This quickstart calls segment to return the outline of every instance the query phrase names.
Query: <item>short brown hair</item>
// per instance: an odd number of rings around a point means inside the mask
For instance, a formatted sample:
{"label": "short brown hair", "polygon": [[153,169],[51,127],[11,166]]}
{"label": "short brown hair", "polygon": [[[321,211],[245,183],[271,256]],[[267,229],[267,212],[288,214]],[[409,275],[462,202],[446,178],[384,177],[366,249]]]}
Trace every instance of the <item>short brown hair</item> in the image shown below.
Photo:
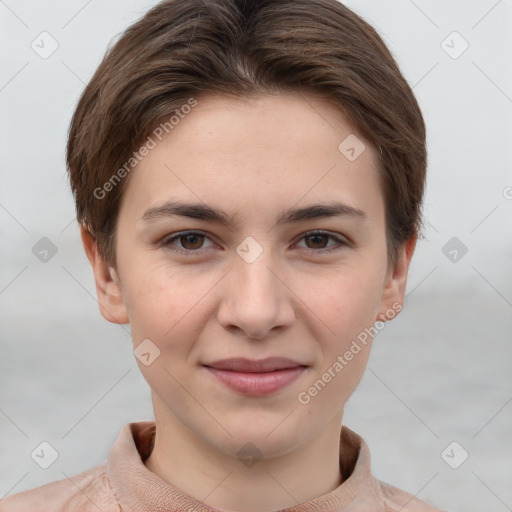
{"label": "short brown hair", "polygon": [[76,204],[77,220],[95,237],[100,253],[109,264],[116,266],[115,236],[120,200],[129,177],[126,165],[134,153],[162,121],[207,93],[239,96],[292,91],[319,94],[335,103],[361,136],[380,149],[379,175],[385,203],[389,262],[395,264],[399,247],[410,238],[419,234],[421,225],[421,209],[427,162],[424,120],[414,95],[385,44],[375,30],[356,14],[336,0],[165,0],[154,7],[127,29],[109,49],[79,100],[70,125],[66,158],[70,181]]}

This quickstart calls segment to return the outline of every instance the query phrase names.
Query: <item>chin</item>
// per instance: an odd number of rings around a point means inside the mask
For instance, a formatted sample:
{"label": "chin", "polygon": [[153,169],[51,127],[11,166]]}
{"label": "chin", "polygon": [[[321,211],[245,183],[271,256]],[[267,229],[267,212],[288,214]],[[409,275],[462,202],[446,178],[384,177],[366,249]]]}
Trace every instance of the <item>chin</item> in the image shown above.
{"label": "chin", "polygon": [[230,422],[227,416],[223,424],[231,436],[224,432],[221,438],[211,439],[211,431],[206,433],[211,444],[215,445],[220,450],[238,458],[245,453],[253,451],[259,456],[274,457],[284,455],[292,451],[296,446],[310,437],[312,425],[308,424],[308,431],[304,431],[304,422],[292,418],[293,414],[288,417],[289,409],[278,416],[273,414],[263,419],[261,412],[256,411],[252,414],[239,415]]}

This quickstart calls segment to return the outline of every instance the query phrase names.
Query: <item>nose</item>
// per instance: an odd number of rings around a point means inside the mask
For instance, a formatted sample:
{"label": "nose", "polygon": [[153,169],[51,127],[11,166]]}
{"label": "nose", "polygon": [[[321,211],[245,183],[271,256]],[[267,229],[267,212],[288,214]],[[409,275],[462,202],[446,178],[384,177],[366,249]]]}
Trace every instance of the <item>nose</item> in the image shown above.
{"label": "nose", "polygon": [[284,282],[284,271],[277,261],[270,256],[270,251],[264,251],[256,260],[249,263],[237,255],[234,259],[232,271],[228,273],[222,284],[221,297],[221,303],[217,314],[219,323],[234,334],[244,335],[252,339],[262,339],[269,336],[272,330],[282,330],[293,323],[295,317],[294,298],[293,294]]}

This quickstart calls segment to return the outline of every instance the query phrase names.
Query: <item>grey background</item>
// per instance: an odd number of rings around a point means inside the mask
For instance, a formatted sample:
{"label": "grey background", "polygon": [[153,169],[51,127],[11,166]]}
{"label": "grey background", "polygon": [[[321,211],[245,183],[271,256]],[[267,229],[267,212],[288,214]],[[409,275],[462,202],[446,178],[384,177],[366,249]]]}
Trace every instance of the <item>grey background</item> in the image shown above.
{"label": "grey background", "polygon": [[[512,510],[512,264],[512,186],[511,157],[512,113],[512,0],[388,0],[384,2],[352,0],[345,3],[374,25],[388,44],[419,100],[428,128],[429,170],[425,204],[426,238],[419,242],[410,272],[405,310],[377,336],[366,374],[347,406],[344,423],[363,436],[372,451],[372,467],[377,477],[451,511]],[[1,66],[0,75],[1,140],[0,225],[1,232],[0,305],[1,333],[0,385],[0,497],[71,476],[103,462],[121,427],[127,422],[153,418],[149,387],[141,376],[132,353],[128,328],[107,323],[99,314],[92,273],[81,246],[64,161],[66,133],[76,100],[100,61],[110,40],[151,7],[155,1],[0,1]],[[38,467],[29,454],[44,440],[57,449],[59,457],[47,470]],[[470,455],[458,469],[451,469],[440,454],[454,440]],[[58,43],[58,49],[44,60],[30,46],[46,30]],[[31,251],[43,236],[51,240],[58,252],[44,263]],[[470,45],[458,58],[453,58],[463,47],[454,30]],[[461,448],[454,449],[450,461],[460,460]],[[455,236],[457,246],[444,246]]]}

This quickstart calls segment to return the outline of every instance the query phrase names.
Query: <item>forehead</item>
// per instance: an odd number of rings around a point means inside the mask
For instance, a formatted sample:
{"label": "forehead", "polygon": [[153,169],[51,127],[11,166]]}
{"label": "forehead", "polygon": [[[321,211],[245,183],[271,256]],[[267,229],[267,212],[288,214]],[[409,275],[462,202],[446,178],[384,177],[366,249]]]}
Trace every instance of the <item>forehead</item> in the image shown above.
{"label": "forehead", "polygon": [[331,201],[336,200],[362,210],[366,207],[377,211],[382,204],[377,170],[378,160],[374,148],[359,135],[332,102],[314,95],[280,93],[272,95],[238,98],[214,95],[198,98],[197,105],[166,134],[133,170],[123,198],[123,204],[130,203],[130,211],[137,211],[140,217],[148,207],[164,203],[171,197],[204,202],[231,212],[245,211],[254,214],[256,205],[261,214],[293,204]]}

